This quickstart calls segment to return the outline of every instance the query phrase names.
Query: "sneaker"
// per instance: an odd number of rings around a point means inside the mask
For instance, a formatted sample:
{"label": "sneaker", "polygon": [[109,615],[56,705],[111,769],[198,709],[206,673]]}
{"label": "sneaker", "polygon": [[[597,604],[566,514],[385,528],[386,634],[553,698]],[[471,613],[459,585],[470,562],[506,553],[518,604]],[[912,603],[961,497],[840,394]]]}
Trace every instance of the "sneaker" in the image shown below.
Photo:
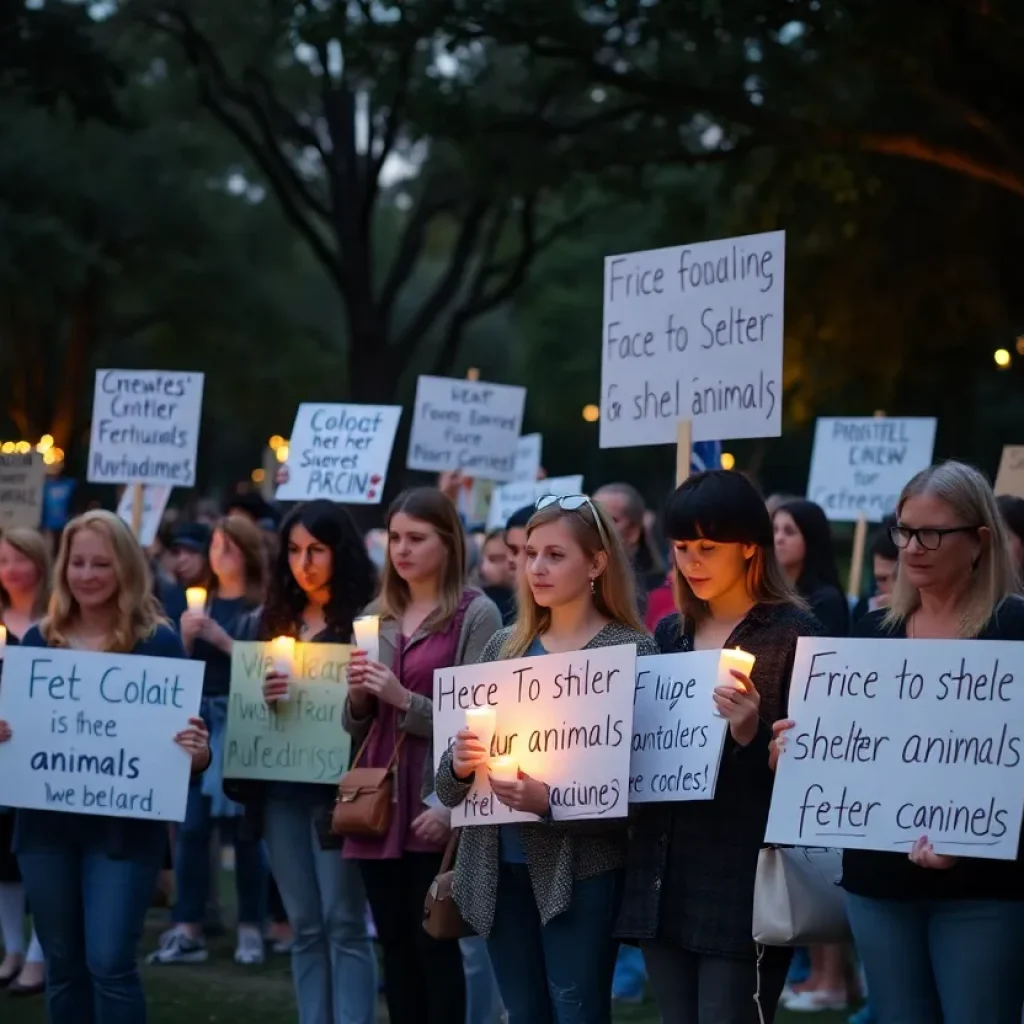
{"label": "sneaker", "polygon": [[159,948],[148,956],[146,961],[147,965],[190,964],[205,963],[208,959],[208,951],[204,942],[190,937],[179,929],[172,929],[162,935]]}
{"label": "sneaker", "polygon": [[812,1013],[830,1011],[840,1011],[848,1009],[848,1001],[845,993],[839,992],[818,991],[807,991],[792,995],[784,1004],[787,1010],[794,1013]]}
{"label": "sneaker", "polygon": [[251,929],[239,929],[234,959],[237,964],[245,966],[254,966],[263,964],[265,959],[264,942],[258,931]]}

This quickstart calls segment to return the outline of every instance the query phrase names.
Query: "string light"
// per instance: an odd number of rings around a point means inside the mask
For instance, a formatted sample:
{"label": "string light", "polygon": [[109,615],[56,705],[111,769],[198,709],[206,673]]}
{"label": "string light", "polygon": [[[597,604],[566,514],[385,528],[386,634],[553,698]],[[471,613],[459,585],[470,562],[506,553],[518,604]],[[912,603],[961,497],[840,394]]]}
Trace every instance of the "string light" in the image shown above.
{"label": "string light", "polygon": [[287,443],[283,443],[275,449],[275,455],[279,463],[283,463],[287,462],[289,454],[289,446]]}
{"label": "string light", "polygon": [[725,470],[733,470],[735,466],[735,457],[730,452],[722,452],[720,459],[721,468]]}
{"label": "string light", "polygon": [[594,423],[598,421],[600,417],[600,410],[598,406],[594,404],[586,404],[582,411],[582,416],[585,421],[589,423]]}
{"label": "string light", "polygon": [[259,485],[265,482],[265,471],[261,468],[255,468],[251,474],[251,481],[255,484]]}
{"label": "string light", "polygon": [[1005,369],[1009,367],[1011,362],[1011,356],[1008,350],[1003,348],[1000,348],[995,351],[993,356],[996,366],[1001,369]]}
{"label": "string light", "polygon": [[285,439],[282,436],[274,434],[268,441],[268,446],[275,452],[286,443]]}

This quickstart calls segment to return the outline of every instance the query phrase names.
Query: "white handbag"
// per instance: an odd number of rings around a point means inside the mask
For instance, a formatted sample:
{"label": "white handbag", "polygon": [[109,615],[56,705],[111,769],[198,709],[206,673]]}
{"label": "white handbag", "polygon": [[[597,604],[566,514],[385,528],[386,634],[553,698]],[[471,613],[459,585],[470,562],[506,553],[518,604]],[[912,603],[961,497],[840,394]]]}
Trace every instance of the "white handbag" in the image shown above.
{"label": "white handbag", "polygon": [[756,943],[769,946],[804,946],[847,942],[851,937],[840,880],[842,872],[842,851],[830,848],[809,848],[767,847],[760,850],[756,874],[753,910],[753,938]]}

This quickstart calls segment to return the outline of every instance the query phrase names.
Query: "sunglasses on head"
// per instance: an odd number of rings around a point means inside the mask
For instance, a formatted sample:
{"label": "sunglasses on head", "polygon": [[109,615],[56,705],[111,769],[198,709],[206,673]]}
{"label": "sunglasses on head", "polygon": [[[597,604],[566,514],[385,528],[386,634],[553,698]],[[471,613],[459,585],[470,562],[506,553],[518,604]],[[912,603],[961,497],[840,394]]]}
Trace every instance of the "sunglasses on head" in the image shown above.
{"label": "sunglasses on head", "polygon": [[602,520],[595,505],[588,495],[579,494],[563,496],[548,495],[538,499],[535,506],[537,511],[541,511],[555,505],[564,511],[571,512],[577,512],[584,507],[589,508],[593,516],[599,536],[605,549],[609,549],[609,543]]}

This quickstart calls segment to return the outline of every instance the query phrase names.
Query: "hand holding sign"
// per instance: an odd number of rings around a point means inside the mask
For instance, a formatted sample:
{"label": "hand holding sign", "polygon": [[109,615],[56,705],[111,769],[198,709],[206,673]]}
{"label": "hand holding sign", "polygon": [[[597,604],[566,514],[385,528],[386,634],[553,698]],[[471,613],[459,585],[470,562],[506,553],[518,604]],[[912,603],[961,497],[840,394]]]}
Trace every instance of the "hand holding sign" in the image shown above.
{"label": "hand holding sign", "polygon": [[498,801],[511,810],[545,817],[550,811],[550,793],[547,785],[520,772],[520,777],[514,781],[499,780],[492,775],[490,781],[491,788]]}
{"label": "hand holding sign", "polygon": [[209,734],[204,721],[199,717],[189,717],[189,728],[178,732],[174,739],[190,756],[192,761],[192,772],[197,773],[203,771],[210,765],[211,753],[209,746]]}

